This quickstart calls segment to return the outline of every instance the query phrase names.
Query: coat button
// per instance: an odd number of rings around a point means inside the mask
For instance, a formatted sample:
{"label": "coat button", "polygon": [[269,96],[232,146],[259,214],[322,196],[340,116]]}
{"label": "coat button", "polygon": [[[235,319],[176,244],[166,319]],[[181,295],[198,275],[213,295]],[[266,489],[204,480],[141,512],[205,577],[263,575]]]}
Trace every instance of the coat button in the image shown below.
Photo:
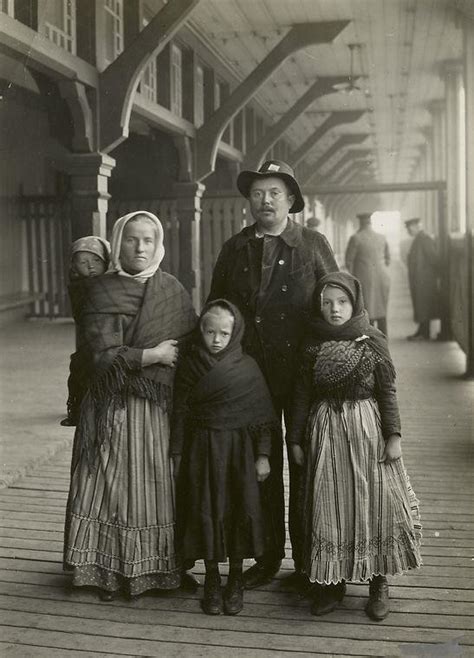
{"label": "coat button", "polygon": [[248,267],[244,267],[243,270],[244,272],[248,272],[249,268]]}
{"label": "coat button", "polygon": [[262,318],[260,316],[256,316],[255,318],[255,322],[258,324],[261,323]]}
{"label": "coat button", "polygon": [[284,320],[286,316],[286,314],[285,313],[281,313],[280,315],[280,319]]}
{"label": "coat button", "polygon": [[279,265],[284,265],[285,263],[286,262],[282,259],[281,258],[278,262]]}
{"label": "coat button", "polygon": [[288,287],[286,284],[282,285],[281,290],[281,291],[286,292],[288,289]]}

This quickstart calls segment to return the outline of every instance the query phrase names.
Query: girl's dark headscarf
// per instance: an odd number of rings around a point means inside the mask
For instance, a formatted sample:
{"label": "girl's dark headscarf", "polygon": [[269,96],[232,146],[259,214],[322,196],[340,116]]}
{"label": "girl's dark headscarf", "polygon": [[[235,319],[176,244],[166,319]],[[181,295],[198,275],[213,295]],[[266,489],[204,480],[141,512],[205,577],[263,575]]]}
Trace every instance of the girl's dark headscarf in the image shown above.
{"label": "girl's dark headscarf", "polygon": [[192,344],[179,361],[175,385],[174,430],[172,434],[173,449],[182,444],[183,425],[181,416],[187,416],[195,424],[219,430],[246,427],[270,426],[279,432],[279,427],[265,380],[254,359],[243,353],[241,343],[245,327],[243,318],[238,308],[223,298],[211,301],[203,309],[200,317],[199,326],[205,314],[215,307],[227,309],[234,318],[233,331],[228,345],[216,354],[211,354],[206,347],[198,327]]}
{"label": "girl's dark headscarf", "polygon": [[[367,340],[373,350],[390,370],[393,377],[395,377],[395,373],[390,355],[386,336],[379,330],[371,325],[368,314],[364,307],[361,285],[358,279],[345,272],[334,272],[325,275],[318,282],[313,293],[312,312],[308,320],[308,342],[343,341],[362,339]],[[328,323],[324,318],[322,312],[322,298],[324,291],[327,286],[337,287],[346,292],[352,302],[353,314],[351,318],[342,325],[334,326]]]}

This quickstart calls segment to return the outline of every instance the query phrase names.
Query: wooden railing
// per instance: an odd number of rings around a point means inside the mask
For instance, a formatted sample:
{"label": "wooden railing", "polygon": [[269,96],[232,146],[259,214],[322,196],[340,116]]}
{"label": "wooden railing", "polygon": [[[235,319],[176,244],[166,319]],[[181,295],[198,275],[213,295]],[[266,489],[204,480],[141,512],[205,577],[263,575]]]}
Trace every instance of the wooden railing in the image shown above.
{"label": "wooden railing", "polygon": [[11,200],[12,210],[22,225],[22,248],[27,257],[28,291],[38,298],[32,303],[31,314],[35,316],[53,318],[71,315],[67,288],[69,276],[69,253],[71,241],[71,205],[69,201],[51,197],[20,197]]}

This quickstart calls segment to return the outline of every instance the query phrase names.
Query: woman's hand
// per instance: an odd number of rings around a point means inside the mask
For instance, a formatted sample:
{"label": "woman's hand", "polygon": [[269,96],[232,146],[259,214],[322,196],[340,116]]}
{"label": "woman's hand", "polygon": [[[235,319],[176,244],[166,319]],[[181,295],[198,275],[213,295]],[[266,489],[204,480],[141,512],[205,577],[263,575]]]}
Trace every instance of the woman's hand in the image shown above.
{"label": "woman's hand", "polygon": [[181,455],[174,455],[172,456],[173,470],[173,476],[175,480],[178,478],[180,469],[181,459]]}
{"label": "woman's hand", "polygon": [[270,466],[268,457],[265,455],[259,455],[256,461],[255,465],[257,476],[257,482],[263,482],[269,476],[270,472]]}
{"label": "woman's hand", "polygon": [[293,464],[300,466],[304,466],[304,452],[299,444],[291,444],[290,449],[290,458]]}
{"label": "woman's hand", "polygon": [[397,434],[393,434],[387,439],[382,457],[379,461],[379,463],[390,463],[397,460],[401,458],[402,454],[401,443],[401,437]]}
{"label": "woman's hand", "polygon": [[177,346],[178,341],[173,339],[169,339],[164,341],[152,348],[143,349],[142,366],[145,366],[159,363],[166,366],[175,367],[179,351]]}

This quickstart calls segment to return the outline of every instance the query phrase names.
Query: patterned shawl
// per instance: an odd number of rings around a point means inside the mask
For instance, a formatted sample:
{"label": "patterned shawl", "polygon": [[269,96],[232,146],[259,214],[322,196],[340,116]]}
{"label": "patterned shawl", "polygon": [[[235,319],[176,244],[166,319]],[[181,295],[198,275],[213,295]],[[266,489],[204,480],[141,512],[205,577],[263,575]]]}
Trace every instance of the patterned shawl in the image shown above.
{"label": "patterned shawl", "polygon": [[[395,380],[395,371],[390,355],[386,338],[382,332],[370,325],[369,318],[364,306],[360,282],[350,274],[343,272],[335,272],[322,276],[314,290],[312,316],[307,319],[307,337],[303,349],[303,368],[311,367],[314,371],[313,381],[322,395],[341,400],[355,398],[355,390],[377,366],[383,368],[385,376]],[[342,325],[336,326],[331,325],[322,317],[322,295],[327,285],[342,288],[349,296],[353,305],[353,316]]]}
{"label": "patterned shawl", "polygon": [[200,332],[196,331],[193,343],[179,365],[176,378],[174,417],[172,436],[172,453],[180,453],[184,438],[186,420],[195,426],[219,430],[245,428],[252,432],[266,426],[278,433],[279,426],[265,380],[258,366],[253,358],[243,353],[241,343],[244,331],[244,321],[239,309],[226,300],[218,299],[206,304],[201,314],[201,319],[211,307],[217,305],[227,308],[235,318],[231,340],[225,348],[215,355],[210,354],[203,343]]}

